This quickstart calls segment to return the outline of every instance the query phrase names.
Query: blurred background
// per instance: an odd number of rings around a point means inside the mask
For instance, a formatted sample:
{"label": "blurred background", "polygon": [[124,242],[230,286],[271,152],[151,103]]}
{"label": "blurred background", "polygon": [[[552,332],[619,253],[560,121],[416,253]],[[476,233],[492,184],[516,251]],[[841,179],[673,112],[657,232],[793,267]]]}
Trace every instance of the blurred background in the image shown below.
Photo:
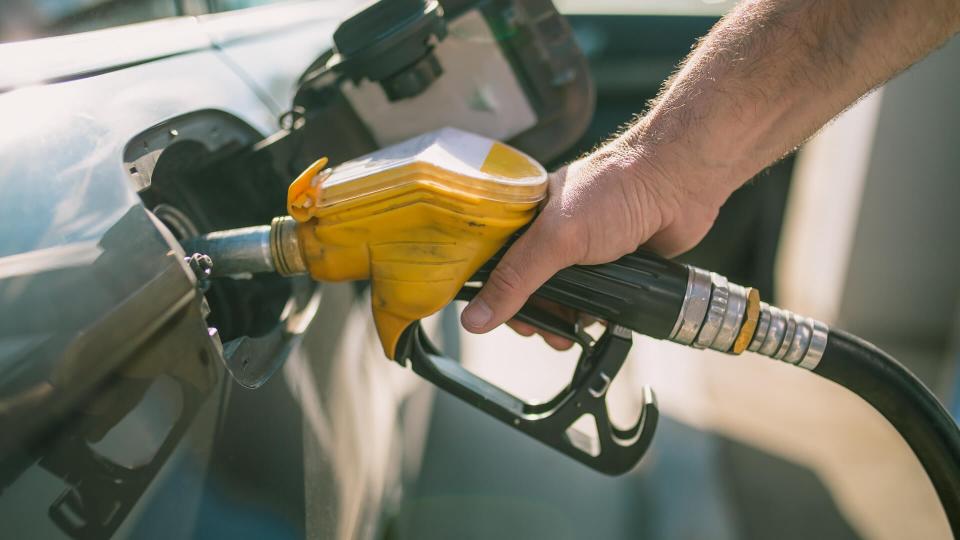
{"label": "blurred background", "polygon": [[[624,422],[637,412],[636,390],[646,383],[655,389],[664,417],[651,449],[637,470],[621,478],[604,478],[516,433],[442,393],[437,395],[417,496],[407,500],[404,518],[410,538],[810,538],[853,539],[951,538],[932,487],[906,445],[883,418],[845,390],[802,371],[746,353],[739,357],[699,352],[641,337],[610,393]],[[791,156],[772,166],[731,197],[705,241],[681,259],[758,287],[764,298],[856,333],[890,351],[957,411],[960,352],[960,250],[956,238],[960,225],[960,40],[955,40],[850,109]],[[734,2],[575,1],[556,2],[570,20],[590,63],[597,90],[597,107],[591,127],[567,160],[593,147],[632,119],[692,46]],[[462,336],[464,360],[473,370],[524,397],[545,399],[562,387],[576,360],[576,352],[558,355],[539,340],[499,329],[490,337]]]}
{"label": "blurred background", "polygon": [[[638,412],[637,391],[645,384],[656,389],[662,418],[651,450],[635,471],[618,478],[604,477],[516,432],[446,394],[435,392],[421,457],[384,532],[388,538],[661,539],[710,538],[949,539],[949,529],[932,487],[907,446],[881,416],[846,391],[802,371],[749,354],[734,357],[637,337],[628,363],[609,393],[614,416],[625,423]],[[960,412],[960,211],[960,39],[956,39],[848,110],[790,156],[776,163],[732,196],[705,241],[681,259],[759,288],[765,299],[847,329],[889,351],[923,379],[957,416]],[[633,119],[694,44],[735,2],[720,0],[557,0],[589,60],[597,91],[596,112],[584,137],[553,167],[583,154]],[[215,462],[224,476],[255,471],[235,484],[224,484],[244,501],[206,498],[194,536],[297,537],[310,484],[349,482],[353,454],[341,472],[337,459],[296,469],[280,481],[268,471],[258,475],[259,457],[241,463]],[[0,43],[101,29],[193,13],[192,0],[5,0],[0,21]],[[546,400],[568,380],[577,352],[556,353],[539,340],[499,329],[487,336],[443,340],[472,370],[527,400]],[[243,513],[292,486],[295,512],[293,529],[224,528],[218,520]],[[229,396],[256,413],[238,420],[252,425],[222,445],[287,456],[251,432],[275,421],[259,408],[284,381],[278,379],[254,397]],[[395,412],[381,395],[349,395],[352,405],[390,425]],[[209,16],[275,2],[267,0],[195,0]],[[266,58],[252,46],[244,58],[265,72],[286,61],[297,75],[309,64],[302,58]],[[305,409],[306,391],[293,383],[306,361],[297,360],[284,374],[295,396],[285,406]],[[381,357],[368,323],[345,341]],[[289,77],[271,95],[277,110],[262,114],[271,121],[293,96]],[[322,507],[303,520],[309,537],[323,535],[312,530],[336,511]],[[295,442],[316,418],[287,418]],[[171,483],[154,503],[177,499],[184,486]],[[311,448],[306,436],[304,448],[290,449],[290,460],[308,462]],[[349,500],[358,522],[369,516],[359,495]],[[457,328],[454,311],[436,321],[449,332]],[[339,332],[340,313],[321,321]],[[343,407],[341,422],[355,422],[354,409]],[[339,448],[348,454],[356,449],[345,442]],[[316,353],[332,355],[321,342]],[[369,443],[360,434],[348,442]],[[140,528],[134,536],[161,529]],[[388,377],[402,377],[392,365]],[[326,44],[329,35],[310,38]]]}

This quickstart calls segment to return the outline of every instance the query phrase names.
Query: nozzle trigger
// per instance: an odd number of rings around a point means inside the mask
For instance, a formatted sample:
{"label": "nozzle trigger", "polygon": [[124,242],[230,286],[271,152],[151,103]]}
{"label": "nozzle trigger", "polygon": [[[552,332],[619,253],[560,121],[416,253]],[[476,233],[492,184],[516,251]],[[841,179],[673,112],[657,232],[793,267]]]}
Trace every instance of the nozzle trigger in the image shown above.
{"label": "nozzle trigger", "polygon": [[[407,328],[399,340],[396,358],[404,366],[408,360],[414,372],[446,391],[490,415],[594,469],[610,475],[622,474],[632,469],[649,447],[659,416],[653,391],[644,387],[641,413],[636,423],[628,429],[619,429],[610,420],[605,394],[620,369],[632,344],[631,331],[612,323],[596,342],[586,333],[556,316],[528,305],[519,316],[527,322],[572,340],[581,346],[582,352],[570,383],[553,398],[542,404],[529,404],[468,371],[457,361],[443,355],[428,339],[418,321]],[[591,415],[596,423],[596,434],[577,431],[574,425],[583,415]],[[474,295],[468,291],[465,296]]]}

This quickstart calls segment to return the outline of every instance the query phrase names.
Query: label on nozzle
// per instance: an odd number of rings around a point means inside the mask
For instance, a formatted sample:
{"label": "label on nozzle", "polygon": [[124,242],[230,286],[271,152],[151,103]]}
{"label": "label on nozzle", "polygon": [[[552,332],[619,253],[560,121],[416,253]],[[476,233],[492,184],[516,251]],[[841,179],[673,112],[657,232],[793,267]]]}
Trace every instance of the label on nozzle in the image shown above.
{"label": "label on nozzle", "polygon": [[496,141],[477,135],[452,128],[446,128],[422,135],[344,163],[336,168],[324,182],[324,187],[329,187],[416,162],[428,163],[445,169],[451,172],[472,176],[480,174],[484,163]]}

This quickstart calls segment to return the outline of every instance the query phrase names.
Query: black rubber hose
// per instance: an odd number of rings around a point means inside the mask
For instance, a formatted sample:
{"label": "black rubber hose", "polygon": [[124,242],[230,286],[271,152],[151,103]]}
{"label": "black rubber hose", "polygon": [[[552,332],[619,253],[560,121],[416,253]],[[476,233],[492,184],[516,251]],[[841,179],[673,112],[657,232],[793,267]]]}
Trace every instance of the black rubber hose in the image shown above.
{"label": "black rubber hose", "polygon": [[890,422],[910,446],[929,476],[945,511],[954,537],[960,539],[960,430],[954,420],[932,393],[919,379],[893,358],[873,345],[844,331],[831,329],[823,356],[814,372],[854,392],[870,404]]}

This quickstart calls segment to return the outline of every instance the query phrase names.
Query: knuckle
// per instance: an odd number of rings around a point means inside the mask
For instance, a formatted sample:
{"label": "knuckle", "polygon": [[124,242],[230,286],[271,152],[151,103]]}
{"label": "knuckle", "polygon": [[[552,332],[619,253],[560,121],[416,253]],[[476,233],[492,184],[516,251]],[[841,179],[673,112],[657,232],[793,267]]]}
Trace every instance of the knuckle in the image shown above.
{"label": "knuckle", "polygon": [[523,294],[523,275],[513,263],[508,260],[502,260],[491,275],[486,285],[493,288],[494,292],[500,295],[507,296],[513,296]]}
{"label": "knuckle", "polygon": [[565,338],[549,333],[542,333],[541,336],[546,343],[552,348],[559,351],[569,350],[574,345],[571,341]]}
{"label": "knuckle", "polygon": [[531,336],[536,332],[533,328],[525,323],[514,319],[512,319],[506,323],[510,328],[520,335],[527,337]]}
{"label": "knuckle", "polygon": [[547,232],[542,241],[550,243],[549,249],[555,262],[562,265],[572,264],[581,261],[587,243],[586,239],[589,234],[588,228],[579,217],[572,215],[559,215],[543,223],[542,227]]}
{"label": "knuckle", "polygon": [[574,215],[563,215],[556,219],[552,225],[555,235],[562,239],[567,239],[573,236],[581,234],[582,228],[582,224],[580,219]]}

